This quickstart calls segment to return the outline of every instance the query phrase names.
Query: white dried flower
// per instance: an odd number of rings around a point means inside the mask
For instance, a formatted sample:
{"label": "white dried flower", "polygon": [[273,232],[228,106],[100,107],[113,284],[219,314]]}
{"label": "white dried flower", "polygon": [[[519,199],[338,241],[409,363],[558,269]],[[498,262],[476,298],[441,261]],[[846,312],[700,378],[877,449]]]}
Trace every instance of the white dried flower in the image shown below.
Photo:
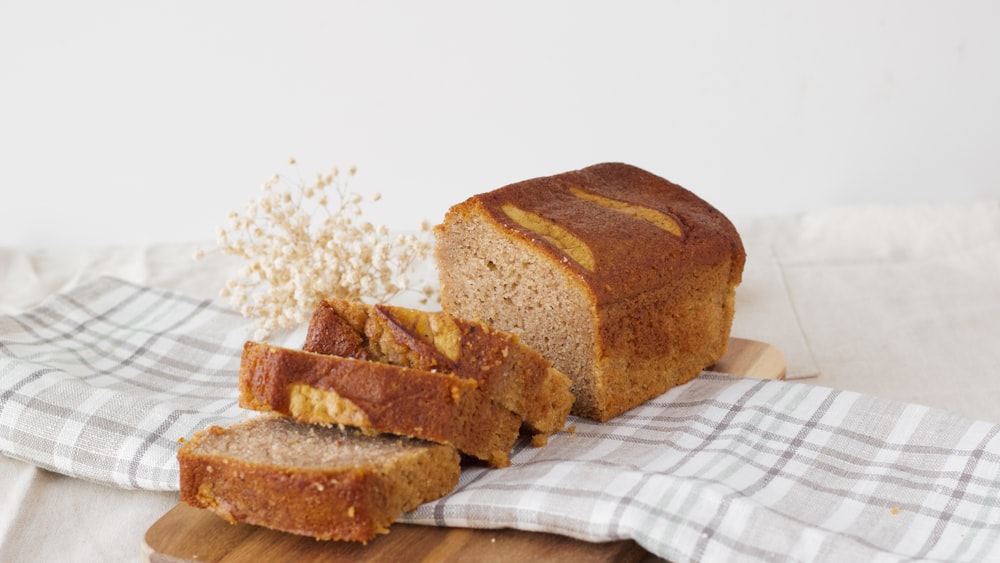
{"label": "white dried flower", "polygon": [[[257,319],[255,338],[262,339],[275,330],[306,322],[322,299],[330,297],[387,302],[405,290],[421,293],[421,302],[426,303],[436,295],[430,285],[420,288],[408,287],[409,272],[419,261],[428,258],[432,247],[429,237],[406,236],[391,240],[386,226],[353,219],[362,215],[363,197],[348,190],[348,180],[358,172],[352,165],[346,178],[334,166],[328,174],[317,174],[314,185],[305,186],[277,173],[261,186],[261,196],[246,203],[244,214],[233,211],[227,215],[228,228],[217,231],[218,251],[247,259],[237,278],[228,280],[221,293],[240,314]],[[421,233],[430,233],[427,221],[420,225]],[[204,251],[198,251],[196,258],[204,258]],[[376,193],[371,201],[377,201],[382,197]],[[289,164],[295,165],[295,158],[289,158]]]}

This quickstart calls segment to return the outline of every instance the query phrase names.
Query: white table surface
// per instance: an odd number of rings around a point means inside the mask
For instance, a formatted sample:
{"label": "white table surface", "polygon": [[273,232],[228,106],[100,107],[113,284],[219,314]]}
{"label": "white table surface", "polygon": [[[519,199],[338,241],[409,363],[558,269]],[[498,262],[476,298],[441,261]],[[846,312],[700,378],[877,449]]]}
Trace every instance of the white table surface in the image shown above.
{"label": "white table surface", "polygon": [[[1000,423],[1000,380],[997,376],[1000,352],[1000,200],[975,204],[842,208],[790,215],[734,218],[749,253],[744,282],[739,289],[733,335],[771,342],[785,354],[791,377],[821,385],[949,410],[970,418]],[[0,455],[0,561],[133,561],[142,559],[141,544],[145,530],[178,501],[177,494],[120,490],[54,474]],[[0,313],[17,313],[53,294],[100,275],[113,275],[140,283],[206,297],[214,296],[237,264],[223,255],[196,262],[192,258],[196,243],[136,247],[0,249]]]}

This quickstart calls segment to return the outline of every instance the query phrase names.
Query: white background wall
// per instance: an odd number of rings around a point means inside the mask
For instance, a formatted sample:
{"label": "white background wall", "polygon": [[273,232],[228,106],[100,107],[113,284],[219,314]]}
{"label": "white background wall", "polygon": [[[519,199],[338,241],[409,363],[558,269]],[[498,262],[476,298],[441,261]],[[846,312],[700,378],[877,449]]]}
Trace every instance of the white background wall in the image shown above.
{"label": "white background wall", "polygon": [[681,2],[504,1],[491,3],[424,1],[349,2],[145,1],[0,1],[0,245],[123,244],[211,239],[228,212],[256,195],[259,184],[294,156],[306,176],[334,165],[359,167],[353,188],[385,196],[369,212],[371,219],[402,229],[439,219],[450,204],[503,184],[611,160],[628,161],[687,186],[730,215],[780,213],[839,205],[977,200],[1000,198],[1000,3],[971,1]]}

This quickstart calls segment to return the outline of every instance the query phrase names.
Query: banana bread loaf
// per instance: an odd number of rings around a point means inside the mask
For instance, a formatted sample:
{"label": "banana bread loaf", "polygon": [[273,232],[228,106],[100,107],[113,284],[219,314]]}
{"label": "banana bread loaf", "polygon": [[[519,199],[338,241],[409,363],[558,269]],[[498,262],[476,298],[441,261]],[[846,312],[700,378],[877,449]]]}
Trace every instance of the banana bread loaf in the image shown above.
{"label": "banana bread loaf", "polygon": [[442,309],[460,318],[476,319],[496,329],[517,334],[523,342],[546,357],[573,381],[574,414],[605,421],[694,377],[724,354],[733,317],[735,289],[741,279],[746,254],[733,224],[716,209],[684,188],[631,165],[607,163],[553,176],[524,181],[474,196],[453,206],[435,231]]}
{"label": "banana bread loaf", "polygon": [[552,367],[552,363],[520,342],[517,337],[478,323],[459,319],[442,312],[429,312],[385,305],[371,305],[339,299],[330,299],[320,304],[312,317],[303,349],[319,353],[339,355],[423,370],[452,373],[460,377],[475,380],[492,399],[520,416],[536,445],[544,444],[547,436],[562,429],[573,402],[568,377]]}
{"label": "banana bread loaf", "polygon": [[239,403],[241,407],[289,416],[301,422],[324,424],[341,424],[358,428],[368,433],[388,433],[424,439],[453,446],[460,451],[497,467],[508,466],[510,452],[519,435],[521,418],[490,399],[474,380],[461,378],[452,374],[402,367],[380,362],[308,352],[249,341],[244,345],[239,376]]}
{"label": "banana bread loaf", "polygon": [[404,513],[423,503],[442,497],[456,486],[460,472],[460,457],[453,447],[397,436],[367,436],[354,429],[303,424],[278,416],[261,416],[226,427],[214,426],[198,432],[182,445],[178,454],[181,500],[196,507],[209,509],[231,523],[243,522],[325,540],[345,540],[365,542],[388,530],[391,523]]}

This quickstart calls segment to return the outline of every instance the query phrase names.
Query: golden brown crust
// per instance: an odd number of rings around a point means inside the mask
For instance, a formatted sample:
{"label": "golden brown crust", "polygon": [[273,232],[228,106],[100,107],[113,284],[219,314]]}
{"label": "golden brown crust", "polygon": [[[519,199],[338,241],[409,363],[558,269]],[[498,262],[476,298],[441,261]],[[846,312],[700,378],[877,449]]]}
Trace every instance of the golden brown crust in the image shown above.
{"label": "golden brown crust", "polygon": [[[363,308],[350,308],[345,307],[340,312],[321,305],[313,313],[303,349],[317,353],[362,359],[369,359],[365,349],[365,342],[362,335],[367,316]],[[362,315],[359,319],[358,314]]]}
{"label": "golden brown crust", "polygon": [[454,316],[477,319],[500,330],[516,333],[525,343],[545,356],[573,381],[574,414],[604,421],[691,379],[724,353],[733,316],[734,288],[740,283],[745,260],[744,247],[732,223],[715,208],[682,187],[630,165],[606,163],[562,174],[520,182],[472,197],[452,207],[435,231],[442,308]]}
{"label": "golden brown crust", "polygon": [[[425,502],[439,498],[454,488],[460,474],[460,457],[451,447],[397,437],[365,436],[349,429],[316,427],[274,417],[261,417],[224,428],[215,426],[197,433],[182,446],[178,454],[181,500],[193,506],[211,510],[231,523],[244,522],[316,538],[365,542],[388,530],[391,523],[403,513]],[[321,460],[310,459],[309,450],[322,450]],[[268,454],[277,449],[278,455]]]}
{"label": "golden brown crust", "polygon": [[[493,400],[521,416],[531,433],[546,435],[561,430],[573,403],[569,378],[552,367],[551,362],[520,342],[517,337],[476,322],[464,320],[441,312],[434,313],[384,305],[365,305],[332,298],[321,304],[312,320],[304,349],[313,351],[332,350],[354,353],[359,357],[406,367],[454,374],[462,378],[474,380]],[[340,346],[344,342],[361,342],[357,345]]]}
{"label": "golden brown crust", "polygon": [[[356,425],[372,432],[384,432],[415,437],[451,445],[463,452],[499,467],[509,465],[509,453],[519,434],[520,418],[496,403],[479,390],[475,381],[447,374],[390,365],[385,363],[313,353],[248,341],[244,347],[239,378],[239,402],[242,407],[262,411],[272,411],[311,423]],[[336,404],[336,409],[316,405],[328,401]],[[301,398],[300,409],[293,409],[293,398]],[[312,389],[317,393],[302,392],[303,388]]]}
{"label": "golden brown crust", "polygon": [[[529,243],[563,265],[593,292],[598,305],[632,297],[659,287],[678,264],[712,264],[724,260],[734,260],[732,284],[739,284],[746,255],[734,226],[722,213],[688,190],[634,166],[618,163],[604,163],[579,170],[515,183],[493,191],[477,195],[453,207],[448,213],[484,213],[501,228]],[[548,219],[568,231],[589,247],[595,261],[593,272],[566,257],[566,253],[531,229],[514,221],[502,208],[506,203]],[[574,187],[605,198],[657,211],[674,219],[681,227],[680,237],[646,219],[628,215],[573,194]]]}

